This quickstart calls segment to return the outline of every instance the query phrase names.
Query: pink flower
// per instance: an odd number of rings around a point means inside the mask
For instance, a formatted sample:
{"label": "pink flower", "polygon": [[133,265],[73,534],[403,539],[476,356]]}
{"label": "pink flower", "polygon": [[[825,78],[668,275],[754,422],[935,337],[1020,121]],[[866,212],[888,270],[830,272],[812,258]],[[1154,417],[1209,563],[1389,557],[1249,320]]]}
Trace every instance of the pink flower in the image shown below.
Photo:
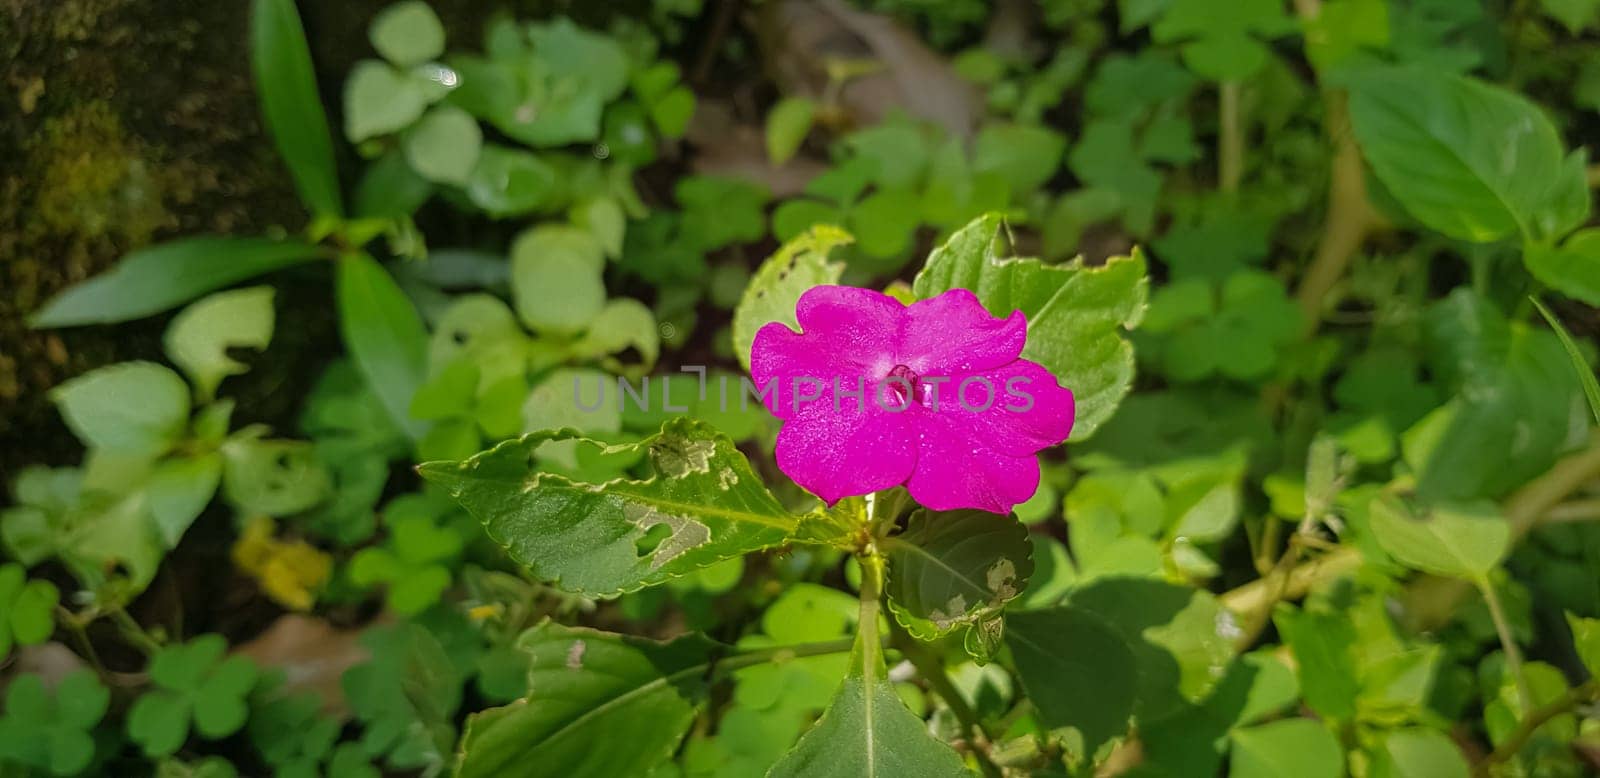
{"label": "pink flower", "polygon": [[918,503],[935,510],[974,508],[1002,514],[1034,494],[1041,474],[1035,453],[1067,439],[1074,420],[1074,397],[1044,367],[1020,357],[1028,327],[1020,310],[1003,319],[992,317],[969,290],[957,289],[907,306],[877,291],[843,286],[818,286],[807,291],[796,304],[800,334],[777,322],[767,324],[755,335],[750,370],[767,408],[784,422],[777,440],[776,459],[783,472],[828,503],[905,484]]}

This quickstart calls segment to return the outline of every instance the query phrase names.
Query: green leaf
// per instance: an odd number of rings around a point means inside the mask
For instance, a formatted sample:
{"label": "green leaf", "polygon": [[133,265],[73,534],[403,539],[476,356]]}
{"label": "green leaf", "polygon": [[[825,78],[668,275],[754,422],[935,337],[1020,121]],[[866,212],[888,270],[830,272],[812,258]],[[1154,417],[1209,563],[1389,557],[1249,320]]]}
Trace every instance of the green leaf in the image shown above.
{"label": "green leaf", "polygon": [[226,376],[242,374],[248,370],[248,366],[229,357],[228,349],[245,347],[264,350],[270,342],[274,327],[273,289],[267,285],[213,294],[187,307],[175,317],[165,333],[164,344],[169,359],[186,372],[201,398],[212,398],[218,385]]}
{"label": "green leaf", "polygon": [[1378,496],[1370,505],[1370,527],[1380,546],[1395,559],[1408,567],[1435,574],[1474,581],[1480,581],[1499,564],[1509,550],[1511,535],[1510,524],[1492,503],[1431,506],[1425,518],[1419,518],[1396,496]]}
{"label": "green leaf", "polygon": [[433,108],[405,133],[402,144],[406,159],[412,169],[427,180],[443,184],[463,185],[468,182],[477,165],[483,142],[481,130],[476,119],[460,109],[449,105],[441,105]]}
{"label": "green leaf", "polygon": [[1524,262],[1529,272],[1541,282],[1570,297],[1592,305],[1600,305],[1600,229],[1590,228],[1573,233],[1559,247],[1533,244],[1524,249]]}
{"label": "green leaf", "polygon": [[1047,265],[1036,259],[1004,258],[1000,244],[1002,218],[990,213],[955,233],[946,243],[935,249],[912,284],[917,297],[926,299],[957,287],[973,290],[989,312],[1000,317],[1021,309],[1028,319],[1028,342],[1021,356],[1039,362],[1075,395],[1077,414],[1071,440],[1088,438],[1114,411],[1131,386],[1134,373],[1133,346],[1122,333],[1138,324],[1143,315],[1148,284],[1143,256],[1136,249],[1131,256],[1112,258],[1099,268],[1086,265],[1081,259],[1058,265]]}
{"label": "green leaf", "polygon": [[412,397],[425,378],[427,359],[427,334],[416,308],[387,271],[370,256],[358,254],[343,258],[338,264],[337,289],[341,334],[353,361],[368,385],[379,398],[395,423],[414,440],[421,437],[423,426],[407,414]]}
{"label": "green leaf", "polygon": [[1537,298],[1529,298],[1560,340],[1570,359],[1582,386],[1592,414],[1600,425],[1600,382],[1596,378],[1595,372],[1568,331],[1544,304]]}
{"label": "green leaf", "polygon": [[35,645],[49,638],[54,630],[55,620],[55,608],[59,600],[59,592],[55,585],[46,580],[27,580],[24,568],[17,564],[0,565],[0,612],[6,615],[0,622],[0,662],[7,658],[13,645]]}
{"label": "green leaf", "polygon": [[511,248],[511,282],[516,309],[523,322],[533,329],[560,332],[576,332],[587,326],[603,309],[606,299],[602,275],[605,267],[604,249],[599,241],[587,231],[567,225],[543,225],[529,229],[518,236]]}
{"label": "green leaf", "polygon": [[429,5],[421,0],[407,0],[390,6],[376,16],[369,29],[369,37],[375,49],[390,62],[398,66],[408,67],[441,57],[445,47],[445,31],[438,17]]}
{"label": "green leaf", "polygon": [[223,474],[223,455],[214,452],[194,456],[168,459],[158,464],[152,473],[146,488],[146,497],[155,525],[168,548],[175,548],[183,535],[214,497]]}
{"label": "green leaf", "polygon": [[734,311],[732,326],[733,349],[745,371],[749,369],[751,348],[756,332],[765,324],[777,321],[797,330],[795,307],[801,295],[813,286],[837,283],[843,272],[843,263],[829,262],[829,253],[836,247],[849,244],[853,238],[836,227],[818,225],[786,243],[764,262],[754,275]]}
{"label": "green leaf", "polygon": [[53,698],[47,695],[42,677],[31,673],[20,674],[11,679],[6,692],[5,716],[0,717],[0,763],[10,767],[21,765],[21,774],[32,774],[27,768],[34,768],[40,773],[67,776],[84,774],[96,757],[96,742],[90,733],[105,715],[111,695],[88,668],[68,672],[56,686]]}
{"label": "green leaf", "polygon": [[1567,622],[1572,632],[1574,647],[1585,668],[1595,677],[1600,677],[1600,619],[1581,617],[1567,613]]}
{"label": "green leaf", "polygon": [[316,83],[316,76],[309,49],[294,0],[255,0],[252,5],[251,24],[251,59],[263,116],[279,152],[287,164],[301,198],[318,216],[342,216],[343,210],[329,127]]}
{"label": "green leaf", "polygon": [[1374,778],[1468,778],[1472,771],[1465,757],[1449,736],[1437,730],[1418,728],[1393,731],[1384,739],[1370,774]]}
{"label": "green leaf", "polygon": [[1060,133],[1042,126],[1002,123],[985,124],[974,141],[972,170],[977,173],[993,172],[1004,178],[1010,185],[1013,193],[1025,193],[1042,185],[1051,179],[1059,168],[1068,143]]}
{"label": "green leaf", "polygon": [[318,458],[313,444],[305,441],[239,438],[228,442],[222,447],[224,496],[234,507],[247,514],[263,514],[276,517],[292,515],[310,509],[333,492],[328,472]]}
{"label": "green leaf", "polygon": [[560,191],[557,171],[550,165],[531,152],[486,143],[481,150],[474,168],[465,186],[468,199],[491,216],[504,217],[528,213],[549,202]]}
{"label": "green leaf", "polygon": [[624,298],[610,299],[591,322],[585,336],[573,347],[577,353],[593,356],[614,354],[630,347],[638,351],[643,365],[649,367],[655,364],[660,352],[660,335],[655,315],[647,306],[635,300]]}
{"label": "green leaf", "polygon": [[1138,679],[1137,661],[1123,637],[1095,613],[1080,608],[1060,607],[1054,609],[1013,613],[1007,619],[1005,642],[1010,648],[1019,677],[1043,724],[1051,728],[1072,726],[1082,734],[1085,753],[1092,753],[1103,743],[1126,732],[1136,704]]}
{"label": "green leaf", "polygon": [[927,776],[931,778],[966,778],[971,775],[959,757],[950,747],[931,736],[923,720],[908,709],[893,684],[880,674],[868,679],[857,667],[852,667],[818,723],[766,774],[768,778],[840,778],[882,776]]}
{"label": "green leaf", "polygon": [[154,363],[137,361],[100,368],[72,379],[52,390],[51,395],[70,429],[88,447],[122,454],[157,456],[172,448],[181,438],[188,423],[190,410],[189,386],[172,370]]}
{"label": "green leaf", "polygon": [[1517,94],[1464,77],[1418,67],[1387,67],[1359,70],[1344,80],[1350,89],[1350,114],[1356,137],[1375,174],[1411,215],[1428,227],[1460,240],[1488,243],[1520,234],[1528,241],[1547,242],[1557,239],[1586,219],[1590,206],[1582,153],[1565,156],[1557,130],[1540,108]]}
{"label": "green leaf", "polygon": [[817,106],[813,100],[803,97],[787,97],[777,102],[767,115],[765,132],[767,155],[773,165],[782,165],[795,155],[811,128]]}
{"label": "green leaf", "polygon": [[374,60],[363,60],[355,65],[346,81],[344,93],[345,135],[353,144],[377,136],[396,132],[412,125],[421,117],[428,104],[428,97],[420,83],[388,64]]}
{"label": "green leaf", "polygon": [[[612,446],[607,453],[647,455],[655,473],[646,480],[617,479],[596,485],[537,471],[532,460],[533,452],[546,442],[577,439],[572,431],[534,432],[458,463],[438,462],[422,464],[418,472],[457,499],[513,557],[538,576],[572,592],[605,596],[656,584],[723,560],[781,543],[795,526],[795,520],[768,491],[732,442],[702,422],[681,418],[667,422],[659,433],[637,443]],[[600,445],[579,439],[582,446]]]}
{"label": "green leaf", "polygon": [[1295,660],[1301,690],[1307,706],[1325,717],[1348,721],[1356,715],[1356,701],[1362,686],[1359,676],[1355,648],[1358,636],[1349,618],[1345,614],[1297,609],[1281,605],[1274,617],[1275,624]]}
{"label": "green leaf", "polygon": [[997,618],[1004,605],[1023,591],[1033,571],[1032,548],[1026,528],[1013,517],[972,510],[937,512],[918,510],[913,513],[904,532],[888,539],[886,557],[889,567],[887,589],[890,607],[898,621],[920,639],[930,640],[959,628]]}
{"label": "green leaf", "polygon": [[618,200],[611,197],[595,197],[575,205],[571,210],[570,214],[573,224],[586,230],[601,244],[607,257],[616,259],[621,256],[625,242],[627,223],[627,216]]}
{"label": "green leaf", "polygon": [[1344,773],[1344,755],[1337,739],[1320,723],[1311,719],[1293,718],[1235,731],[1232,735],[1233,746],[1229,778],[1280,778],[1285,775],[1300,778],[1340,778]]}
{"label": "green leaf", "polygon": [[1271,38],[1292,31],[1295,25],[1285,12],[1283,5],[1275,0],[1242,0],[1219,6],[1206,0],[1173,0],[1158,20],[1151,27],[1152,37],[1159,43],[1184,42],[1182,53],[1186,64],[1198,74],[1219,81],[1237,81],[1253,75],[1265,65],[1270,55],[1258,38]]}
{"label": "green leaf", "polygon": [[1540,0],[1546,15],[1562,24],[1572,35],[1577,35],[1595,24],[1600,18],[1600,0]]}
{"label": "green leaf", "polygon": [[522,634],[517,648],[530,656],[527,679],[532,691],[527,698],[507,706],[489,709],[469,717],[456,774],[460,778],[559,775],[583,778],[649,774],[653,767],[669,759],[708,695],[708,670],[718,646],[695,634],[666,643],[546,622]]}
{"label": "green leaf", "polygon": [[135,251],[124,257],[108,272],[74,286],[59,294],[29,318],[29,325],[38,329],[122,322],[162,312],[202,295],[256,276],[320,257],[321,249],[298,241],[255,238],[204,237],[182,239]]}

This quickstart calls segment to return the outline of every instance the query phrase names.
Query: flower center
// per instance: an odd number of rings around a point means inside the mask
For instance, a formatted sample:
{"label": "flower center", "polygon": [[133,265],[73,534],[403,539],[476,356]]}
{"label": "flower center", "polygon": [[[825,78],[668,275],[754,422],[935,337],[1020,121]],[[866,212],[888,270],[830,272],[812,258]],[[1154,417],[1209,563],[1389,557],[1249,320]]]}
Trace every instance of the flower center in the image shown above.
{"label": "flower center", "polygon": [[921,402],[924,388],[921,383],[919,375],[909,367],[903,364],[897,364],[890,371],[884,380],[889,395],[898,406],[906,406],[912,401]]}

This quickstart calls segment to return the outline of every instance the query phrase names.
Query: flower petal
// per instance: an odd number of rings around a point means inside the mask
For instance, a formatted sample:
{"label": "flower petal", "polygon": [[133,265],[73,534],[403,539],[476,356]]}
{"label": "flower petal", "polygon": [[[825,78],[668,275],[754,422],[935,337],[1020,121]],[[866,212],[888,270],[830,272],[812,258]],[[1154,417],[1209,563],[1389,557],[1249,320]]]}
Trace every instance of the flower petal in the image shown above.
{"label": "flower petal", "polygon": [[913,414],[885,411],[869,399],[860,407],[851,399],[843,397],[838,409],[829,402],[805,404],[797,415],[785,421],[778,435],[775,454],[780,469],[801,486],[831,505],[843,497],[867,494],[904,483],[916,466],[918,449]]}
{"label": "flower petal", "polygon": [[951,381],[939,387],[937,410],[989,450],[1008,456],[1025,456],[1062,443],[1069,436],[1074,423],[1075,405],[1073,392],[1061,386],[1048,370],[1029,360],[1018,359],[1005,366]]}
{"label": "flower petal", "polygon": [[1021,311],[1014,311],[1006,318],[993,317],[970,290],[958,288],[915,303],[905,309],[905,329],[899,343],[900,360],[921,375],[959,377],[999,367],[1017,359],[1025,344],[1028,324]]}
{"label": "flower petal", "polygon": [[772,392],[763,396],[766,407],[780,419],[794,416],[796,399],[804,401],[821,390],[825,402],[836,377],[842,386],[853,390],[862,380],[869,386],[892,368],[903,309],[898,301],[874,291],[840,286],[817,286],[804,293],[797,304],[797,318],[803,330],[799,334],[780,322],[770,322],[758,331],[752,343],[751,373],[759,393],[773,380]]}
{"label": "flower petal", "polygon": [[1016,457],[995,452],[975,442],[969,430],[949,415],[929,413],[918,414],[921,439],[915,470],[907,483],[912,498],[930,510],[978,509],[1000,514],[1009,513],[1015,505],[1031,498],[1039,486],[1040,468],[1035,455]]}

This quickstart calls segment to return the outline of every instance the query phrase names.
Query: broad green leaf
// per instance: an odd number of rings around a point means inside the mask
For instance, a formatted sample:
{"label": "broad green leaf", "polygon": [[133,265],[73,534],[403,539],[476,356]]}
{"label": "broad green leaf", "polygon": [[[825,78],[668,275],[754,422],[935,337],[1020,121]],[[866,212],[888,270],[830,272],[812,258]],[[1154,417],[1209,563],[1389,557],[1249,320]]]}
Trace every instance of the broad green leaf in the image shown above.
{"label": "broad green leaf", "polygon": [[707,697],[709,670],[718,646],[695,634],[666,643],[546,622],[523,634],[516,646],[528,655],[528,697],[505,707],[487,709],[468,718],[456,775],[460,778],[561,775],[576,778],[648,775],[653,767],[669,759]]}
{"label": "broad green leaf", "polygon": [[553,199],[559,191],[558,173],[552,166],[533,153],[489,143],[484,145],[478,156],[476,164],[465,186],[467,195],[472,202],[491,216],[502,217],[524,214],[536,209]]}
{"label": "broad green leaf", "polygon": [[654,472],[647,480],[618,479],[595,485],[536,470],[531,455],[544,443],[578,438],[572,431],[536,432],[505,443],[462,462],[433,462],[419,466],[419,472],[459,501],[513,557],[536,575],[569,591],[604,597],[652,585],[726,559],[781,543],[795,526],[795,520],[769,492],[732,442],[703,423],[681,417],[665,424],[660,432],[637,443],[609,447],[607,452],[647,454]]}
{"label": "broad green leaf", "polygon": [[591,322],[585,336],[573,347],[578,353],[591,356],[614,354],[630,347],[636,349],[645,368],[654,366],[660,352],[660,335],[655,315],[647,306],[635,300],[624,298],[610,299]]}
{"label": "broad green leaf", "polygon": [[1586,358],[1568,331],[1547,307],[1536,298],[1529,298],[1560,340],[1563,347],[1566,351],[1582,386],[1592,414],[1600,425],[1600,380],[1597,380],[1594,369],[1590,367]]}
{"label": "broad green leaf", "polygon": [[1487,243],[1521,234],[1528,241],[1547,243],[1559,238],[1586,219],[1590,206],[1582,153],[1565,155],[1559,134],[1539,107],[1514,93],[1465,77],[1418,67],[1386,67],[1357,70],[1344,80],[1350,91],[1350,114],[1356,137],[1375,174],[1411,215],[1429,227],[1457,239]]}
{"label": "broad green leaf", "polygon": [[829,253],[836,247],[849,244],[853,238],[837,227],[819,225],[783,245],[756,272],[734,312],[732,327],[733,350],[745,370],[749,369],[751,348],[756,332],[767,323],[779,322],[798,330],[795,308],[800,296],[811,287],[837,283],[843,272],[843,263],[829,262]]}
{"label": "broad green leaf", "polygon": [[1449,736],[1434,729],[1412,728],[1392,732],[1387,735],[1377,753],[1370,775],[1374,778],[1469,778],[1471,769],[1465,757]]}
{"label": "broad green leaf", "polygon": [[1108,576],[1074,588],[1065,606],[1070,609],[1090,613],[1121,637],[1136,665],[1137,697],[1134,711],[1141,721],[1153,721],[1205,698],[1224,674],[1234,654],[1233,644],[1240,630],[1236,620],[1209,593],[1151,578]]}
{"label": "broad green leaf", "polygon": [[1591,305],[1600,305],[1600,229],[1591,228],[1578,231],[1567,238],[1559,247],[1547,245],[1528,245],[1524,253],[1524,262],[1529,272],[1537,279],[1567,296]]}
{"label": "broad green leaf", "polygon": [[1357,695],[1362,691],[1355,649],[1358,636],[1352,623],[1344,614],[1298,609],[1281,605],[1273,618],[1285,645],[1289,647],[1296,664],[1301,692],[1308,707],[1325,717],[1349,721],[1355,716]]}
{"label": "broad green leaf", "polygon": [[369,37],[375,49],[394,65],[405,67],[420,64],[437,58],[444,53],[445,32],[439,18],[428,4],[422,0],[406,0],[390,6],[376,16],[369,29]]}
{"label": "broad green leaf", "polygon": [[775,165],[782,165],[795,155],[811,128],[816,109],[815,101],[804,97],[787,97],[777,102],[767,115],[765,131],[766,147],[769,160]]}
{"label": "broad green leaf", "polygon": [[[548,374],[528,395],[522,407],[524,432],[567,429],[598,438],[608,438],[622,428],[621,390],[614,375],[590,368],[560,368]],[[540,459],[556,463],[568,470],[578,469],[577,450],[581,443],[578,439],[548,441],[534,451]]]}
{"label": "broad green leaf", "polygon": [[248,370],[248,366],[231,358],[227,349],[245,347],[264,350],[270,342],[274,327],[273,289],[267,285],[213,294],[187,307],[173,319],[164,336],[164,345],[169,359],[188,374],[200,398],[212,398],[219,383],[227,376],[242,374]]}
{"label": "broad green leaf", "polygon": [[1059,168],[1067,143],[1065,138],[1056,131],[1042,126],[1001,123],[985,124],[974,140],[972,169],[977,173],[994,172],[1010,184],[1012,192],[1020,194],[1035,189],[1051,179]]}
{"label": "broad green leaf", "polygon": [[1344,775],[1344,755],[1337,739],[1322,723],[1311,719],[1293,718],[1235,731],[1231,735],[1233,744],[1229,778],[1281,778],[1285,776],[1300,778],[1339,778]]}
{"label": "broad green leaf", "polygon": [[527,230],[517,238],[511,249],[511,282],[516,309],[522,321],[533,329],[560,332],[573,332],[583,329],[601,312],[605,303],[605,289],[602,276],[605,265],[603,246],[589,232],[567,225],[544,225]]}
{"label": "broad green leaf", "polygon": [[1595,677],[1600,677],[1600,619],[1582,617],[1569,613],[1565,615],[1573,636],[1574,649],[1586,669]]}
{"label": "broad green leaf", "polygon": [[141,318],[173,308],[198,296],[281,268],[318,258],[323,252],[318,248],[298,241],[257,238],[202,237],[181,239],[132,252],[106,273],[76,285],[59,294],[29,318],[30,327],[49,328],[121,322]]}
{"label": "broad green leaf", "polygon": [[1074,726],[1083,737],[1085,751],[1091,753],[1103,743],[1126,732],[1138,695],[1139,674],[1137,661],[1124,637],[1098,615],[1085,609],[1062,607],[1014,613],[1008,616],[1004,642],[1010,647],[1017,673],[1043,724],[1051,728]]}
{"label": "broad green leaf", "polygon": [[913,513],[904,532],[888,539],[886,556],[889,567],[886,589],[895,618],[918,638],[930,640],[959,628],[997,619],[1003,606],[1023,591],[1033,571],[1032,549],[1027,530],[1014,517],[973,510],[938,512],[919,510]]}
{"label": "broad green leaf", "polygon": [[1540,0],[1546,15],[1562,24],[1572,35],[1577,35],[1600,21],[1600,0]]}
{"label": "broad green leaf", "polygon": [[422,426],[407,413],[412,397],[425,378],[428,336],[416,308],[387,271],[367,254],[356,254],[344,258],[338,262],[337,291],[341,333],[353,361],[371,389],[380,399],[395,423],[413,439],[421,438]]}
{"label": "broad green leaf", "polygon": [[280,155],[285,160],[302,199],[318,216],[342,216],[343,210],[329,127],[316,83],[316,76],[309,49],[294,0],[254,0],[251,16],[251,59],[263,115]]}
{"label": "broad green leaf", "polygon": [[355,193],[354,215],[359,218],[380,218],[395,219],[412,215],[435,191],[434,185],[413,170],[402,149],[393,149],[366,167]]}
{"label": "broad green leaf", "polygon": [[223,473],[223,455],[214,452],[187,457],[174,457],[159,463],[151,474],[146,491],[150,512],[167,548],[174,548],[192,523],[210,503],[216,492]]}
{"label": "broad green leaf", "polygon": [[625,242],[627,223],[627,216],[618,200],[611,197],[596,197],[577,204],[571,209],[570,214],[573,224],[586,230],[601,244],[607,257],[615,260],[621,256]]}
{"label": "broad green leaf", "polygon": [[439,183],[458,185],[466,184],[476,168],[482,145],[482,133],[477,120],[461,109],[442,104],[433,108],[415,125],[405,133],[402,143],[406,159],[412,169],[427,180]]}
{"label": "broad green leaf", "polygon": [[222,448],[223,466],[223,494],[230,503],[246,514],[264,514],[268,516],[287,516],[307,510],[329,496],[332,488],[328,472],[317,456],[313,444],[305,441],[241,438],[228,441]]}
{"label": "broad green leaf", "polygon": [[918,298],[926,299],[956,287],[973,290],[992,315],[1003,316],[1020,309],[1028,319],[1028,342],[1021,356],[1039,362],[1075,395],[1077,414],[1071,440],[1088,438],[1114,411],[1131,386],[1134,373],[1133,347],[1123,332],[1137,325],[1144,314],[1147,286],[1144,258],[1136,249],[1131,256],[1113,258],[1100,267],[1089,267],[1080,259],[1062,265],[1046,265],[1038,260],[1003,257],[1001,243],[1002,218],[990,213],[955,233],[945,244],[936,248],[912,284]]}
{"label": "broad green leaf", "polygon": [[352,143],[378,136],[390,134],[409,127],[421,117],[428,103],[428,97],[420,84],[389,64],[374,60],[363,60],[355,65],[346,81],[344,95],[345,135]]}
{"label": "broad green leaf", "polygon": [[1481,580],[1498,565],[1509,549],[1511,534],[1510,524],[1491,503],[1430,506],[1425,517],[1417,517],[1398,497],[1380,496],[1371,503],[1369,511],[1371,531],[1385,551],[1406,566],[1434,574],[1476,581]]}
{"label": "broad green leaf", "polygon": [[180,440],[189,421],[190,407],[190,389],[174,371],[155,363],[136,361],[100,368],[72,379],[52,390],[51,395],[68,426],[87,447],[123,454],[154,456],[166,452]]}

